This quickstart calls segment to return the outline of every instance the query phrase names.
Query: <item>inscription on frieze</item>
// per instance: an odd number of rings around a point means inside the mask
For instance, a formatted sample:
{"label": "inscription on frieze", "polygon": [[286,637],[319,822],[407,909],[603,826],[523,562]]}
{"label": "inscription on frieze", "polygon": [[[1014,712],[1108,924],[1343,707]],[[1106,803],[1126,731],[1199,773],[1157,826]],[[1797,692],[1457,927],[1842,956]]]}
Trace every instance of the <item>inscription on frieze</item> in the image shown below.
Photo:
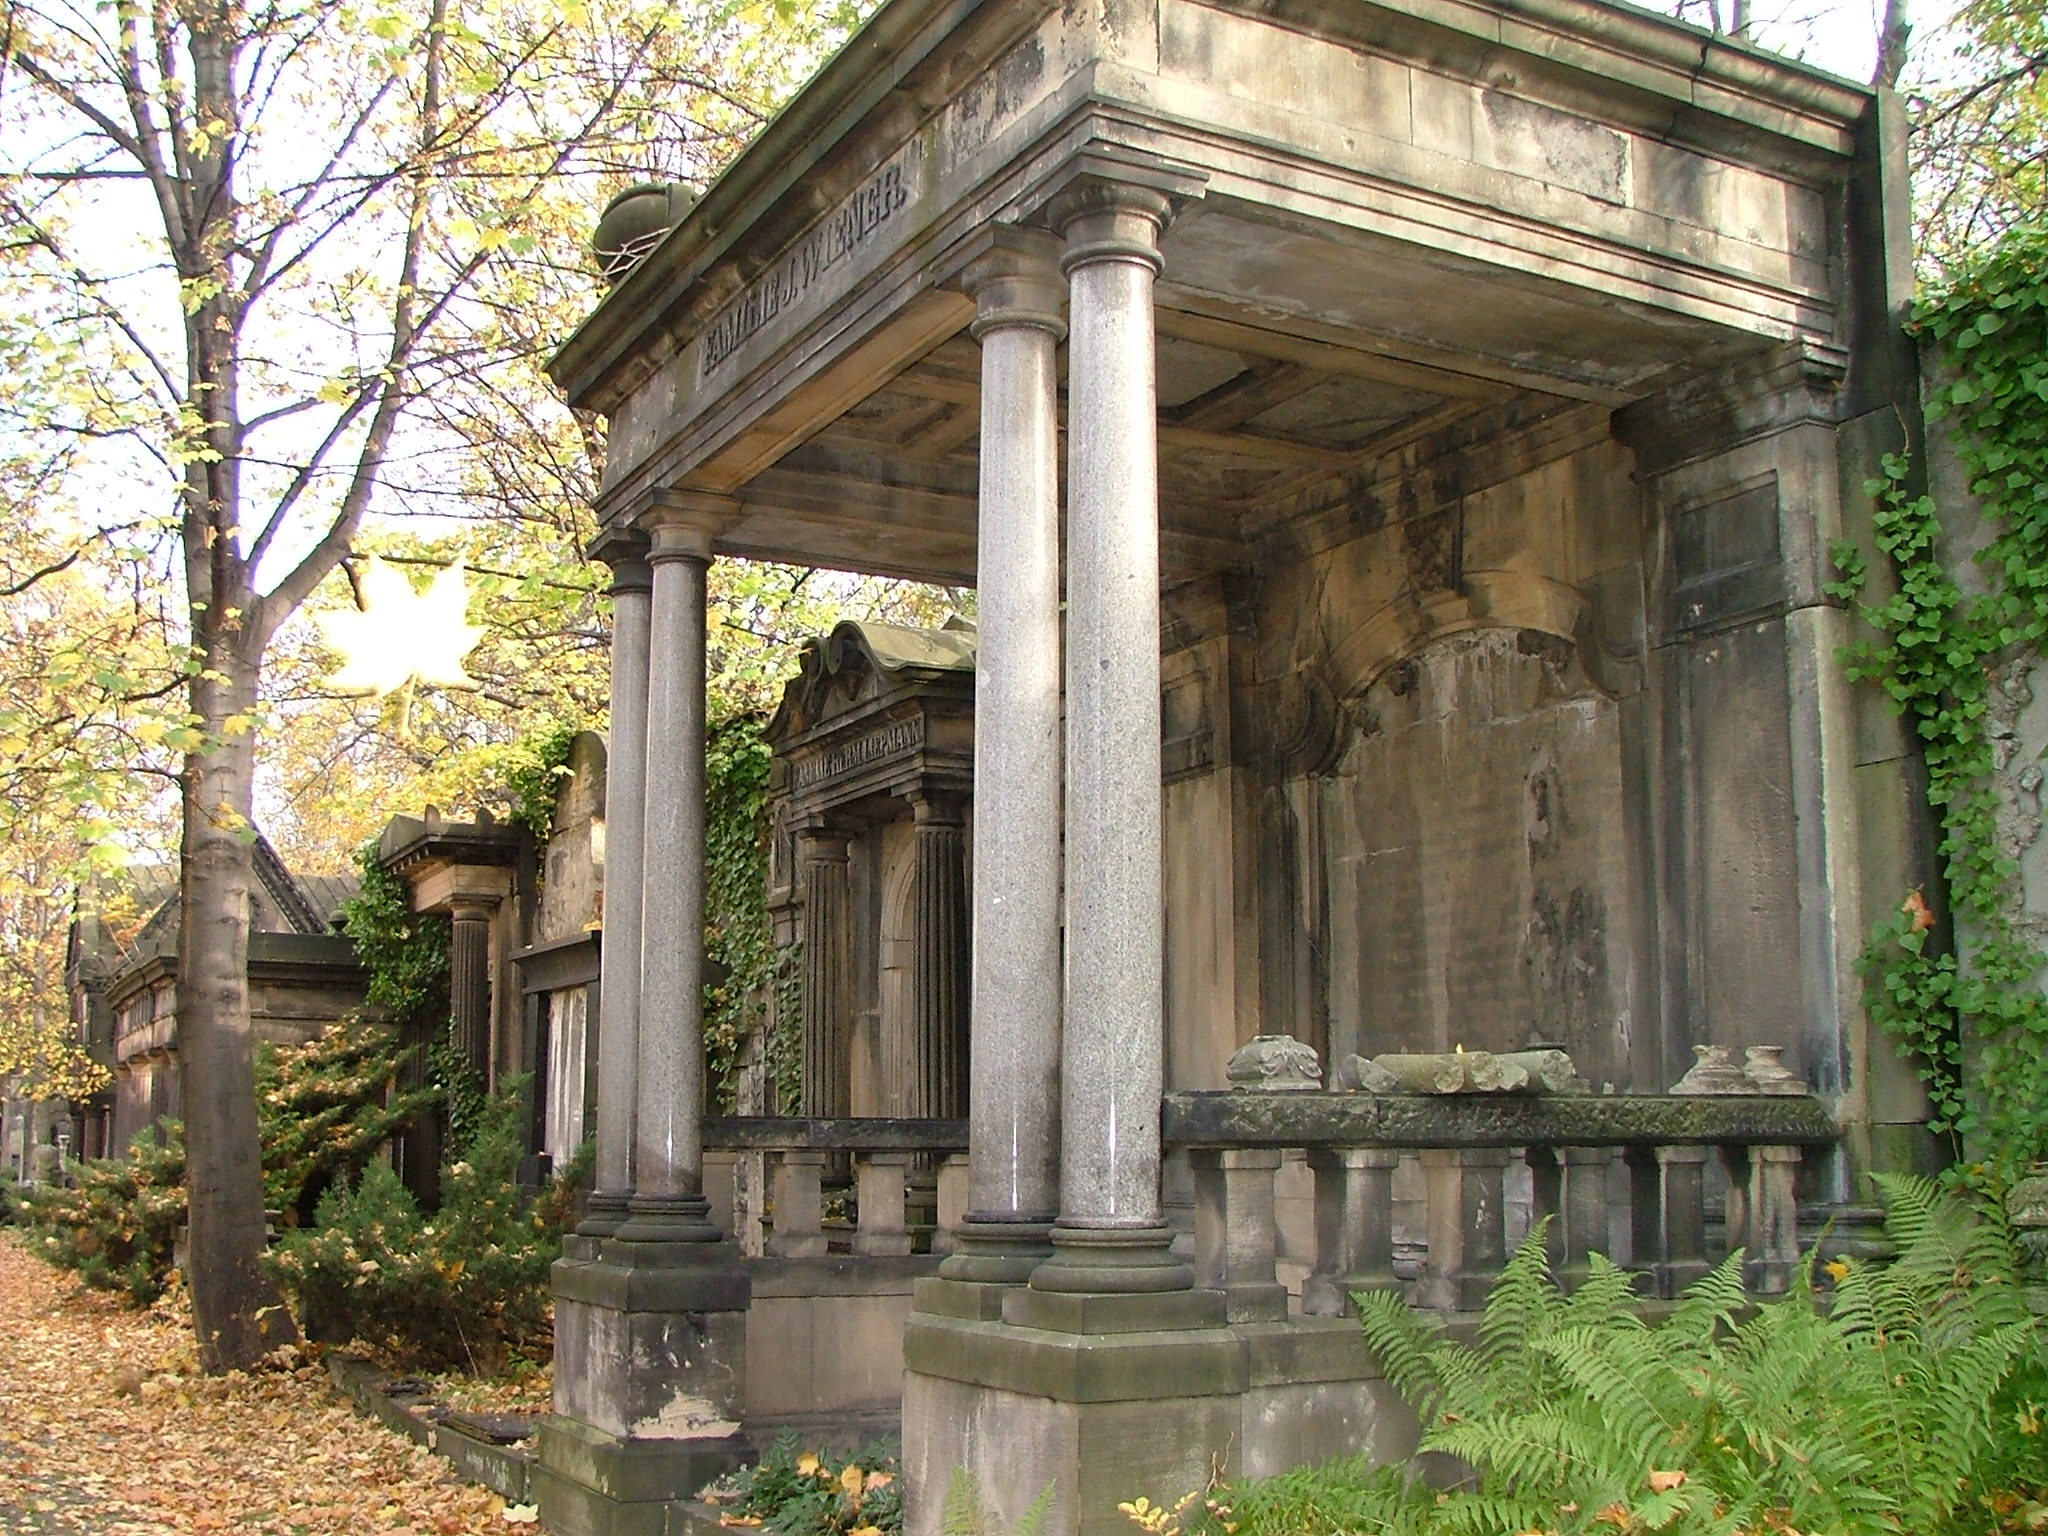
{"label": "inscription on frieze", "polygon": [[834,747],[816,757],[793,763],[795,785],[800,788],[847,775],[862,767],[918,748],[924,742],[925,722],[920,715],[887,724],[880,729]]}
{"label": "inscription on frieze", "polygon": [[910,155],[907,151],[883,167],[811,229],[710,323],[703,334],[703,372],[708,376],[785,311],[798,305],[809,293],[863,249],[875,243],[877,235],[898,220],[911,198]]}

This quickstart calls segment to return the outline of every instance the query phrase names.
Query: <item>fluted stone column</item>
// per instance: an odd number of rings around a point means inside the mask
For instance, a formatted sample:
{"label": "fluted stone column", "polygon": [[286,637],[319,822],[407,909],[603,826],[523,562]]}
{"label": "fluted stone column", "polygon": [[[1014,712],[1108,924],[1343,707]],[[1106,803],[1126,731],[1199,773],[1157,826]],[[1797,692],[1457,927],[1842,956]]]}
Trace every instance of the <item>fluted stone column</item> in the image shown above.
{"label": "fluted stone column", "polygon": [[847,1079],[851,1025],[845,963],[850,951],[851,906],[848,879],[848,839],[845,833],[828,828],[805,829],[800,838],[804,891],[801,1113],[816,1117],[840,1117],[850,1114],[850,1085]]}
{"label": "fluted stone column", "polygon": [[[1160,265],[1157,238],[1169,205],[1154,191],[1092,181],[1067,194],[1055,214],[1067,242],[1062,262],[1070,280],[1066,793],[1065,808],[1066,971],[1060,1215],[1051,1233],[1056,1253],[1030,1277],[1033,1292],[1097,1294],[1186,1291],[1193,1272],[1170,1253],[1171,1232],[1159,1214],[1160,1108],[1163,1075],[1159,554],[1153,287]],[[1067,1325],[1093,1329],[1086,1312],[1075,1310]]]}
{"label": "fluted stone column", "polygon": [[721,1234],[710,1222],[702,1187],[701,1129],[704,1089],[702,1014],[705,815],[705,698],[706,578],[715,518],[732,505],[721,498],[691,497],[648,515],[652,579],[645,800],[640,1013],[631,1213],[616,1240],[637,1245],[716,1242]]}
{"label": "fluted stone column", "polygon": [[1065,332],[1056,239],[1018,230],[968,269],[965,284],[979,310],[971,328],[982,349],[978,536],[973,935],[970,988],[970,1163],[968,1208],[940,1274],[959,1281],[1020,1284],[1049,1252],[1046,1233],[1058,1207],[1061,983],[1061,784],[1060,563],[1056,349]]}
{"label": "fluted stone column", "polygon": [[449,959],[453,1042],[458,1056],[489,1082],[491,1062],[491,993],[489,969],[489,936],[492,908],[483,905],[459,904],[452,909]]}
{"label": "fluted stone column", "polygon": [[610,724],[606,771],[604,924],[600,968],[594,1186],[579,1234],[594,1237],[610,1236],[624,1219],[632,1188],[632,1143],[637,1080],[641,977],[642,901],[651,571],[635,552],[614,557]]}
{"label": "fluted stone column", "polygon": [[965,842],[960,801],[950,796],[924,796],[915,801],[913,832],[913,997],[909,1059],[902,1064],[908,1091],[904,1113],[917,1117],[950,1118],[963,1114],[968,1050],[966,1031],[969,985],[965,877]]}

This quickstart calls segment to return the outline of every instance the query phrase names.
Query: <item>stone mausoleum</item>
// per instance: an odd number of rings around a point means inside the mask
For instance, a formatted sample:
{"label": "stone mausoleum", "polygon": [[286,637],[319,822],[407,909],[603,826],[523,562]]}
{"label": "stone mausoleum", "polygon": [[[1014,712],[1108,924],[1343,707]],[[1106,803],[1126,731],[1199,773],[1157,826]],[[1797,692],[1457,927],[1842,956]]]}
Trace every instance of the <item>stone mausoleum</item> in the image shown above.
{"label": "stone mausoleum", "polygon": [[[1863,480],[1916,429],[1901,114],[1890,97],[1625,4],[1567,0],[890,0],[700,199],[667,195],[553,368],[573,403],[610,423],[597,555],[615,570],[616,621],[592,1212],[557,1271],[556,1402],[537,1469],[543,1519],[560,1532],[673,1530],[681,1495],[776,1424],[901,1415],[909,1531],[933,1536],[952,1470],[968,1468],[1006,1522],[1049,1485],[1059,1531],[1120,1529],[1114,1502],[1361,1448],[1403,1455],[1414,1428],[1344,1315],[1352,1289],[1389,1284],[1449,1312],[1475,1307],[1516,1232],[1544,1214],[1564,1271],[1608,1251],[1668,1295],[1738,1244],[1760,1291],[1784,1286],[1803,1218],[1855,1212],[1865,1170],[1926,1160],[1923,1104],[1858,1005],[1860,937],[1918,878],[1913,761],[1881,700],[1842,675],[1851,617],[1826,591],[1835,541],[1868,538]],[[974,634],[842,630],[819,645],[778,721],[777,903],[803,941],[804,1115],[706,1121],[700,1028],[706,573],[721,556],[767,558],[975,587]]]}

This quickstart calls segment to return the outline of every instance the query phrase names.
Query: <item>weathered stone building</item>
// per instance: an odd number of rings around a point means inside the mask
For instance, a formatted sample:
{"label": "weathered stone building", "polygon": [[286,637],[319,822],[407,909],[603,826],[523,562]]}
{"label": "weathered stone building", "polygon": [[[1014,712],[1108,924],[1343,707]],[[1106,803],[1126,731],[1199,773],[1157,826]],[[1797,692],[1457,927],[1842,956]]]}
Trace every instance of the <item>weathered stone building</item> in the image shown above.
{"label": "weathered stone building", "polygon": [[[814,1043],[858,1085],[861,1031],[900,1062],[934,1038],[950,935],[917,945],[918,894],[965,873],[971,928],[965,1208],[938,1210],[952,1252],[914,1287],[902,1398],[910,1529],[930,1536],[950,1468],[969,1466],[1008,1519],[1050,1481],[1061,1530],[1116,1527],[1115,1498],[1201,1484],[1213,1454],[1254,1473],[1359,1444],[1398,1455],[1404,1421],[1339,1311],[1352,1284],[1394,1282],[1396,1207],[1413,1209],[1422,1302],[1470,1307],[1500,1263],[1507,1201],[1559,1215],[1560,1258],[1622,1251],[1668,1291],[1705,1266],[1707,1229],[1748,1244],[1758,1285],[1784,1283],[1796,1203],[1847,1203],[1863,1170],[1925,1156],[1918,1091],[1863,1019],[1852,962],[1871,918],[1911,884],[1918,844],[1907,749],[1879,699],[1852,690],[1835,661],[1849,618],[1826,593],[1831,543],[1863,534],[1862,479],[1915,421],[1913,363],[1897,322],[1911,290],[1897,104],[1882,94],[1605,0],[1079,0],[1067,6],[892,0],[616,287],[555,360],[571,400],[610,419],[598,554],[617,572],[609,907],[594,1214],[558,1274],[557,1410],[542,1455],[543,1515],[560,1529],[658,1530],[664,1502],[729,1453],[763,1392],[749,1303],[819,1260],[819,1165],[843,1150],[861,1182],[853,1256],[907,1265],[903,1158],[947,1149],[942,1103],[881,1127],[848,1111],[911,1108],[903,1094],[811,1099],[817,1117],[784,1125],[774,1227],[793,1244],[743,1263],[706,1205],[699,999],[705,567],[720,555],[770,557],[977,587],[972,785],[948,776],[962,749],[887,694],[881,644],[832,643],[875,675],[832,734],[803,698],[784,738],[792,774],[815,722],[819,776],[783,865],[807,922],[842,935],[856,880],[916,913],[901,1009],[847,981],[866,958],[807,955]],[[1238,1046],[1277,1033],[1347,1056],[1562,1045],[1591,1089],[1579,1096],[1215,1093]],[[1725,1099],[1668,1096],[1699,1050],[1786,1046],[1773,1088],[1716,1067]],[[1284,1284],[1275,1179],[1293,1148],[1314,1187],[1305,1276]],[[1164,1219],[1161,1168],[1185,1153],[1191,1238]],[[971,786],[971,860],[948,833]]]}
{"label": "weathered stone building", "polygon": [[[449,918],[449,1018],[414,1021],[419,1046],[446,1025],[452,1042],[493,1092],[508,1078],[528,1077],[535,1114],[528,1148],[547,1161],[527,1165],[533,1181],[572,1159],[590,1132],[588,1109],[594,1097],[594,1040],[605,877],[606,748],[602,736],[584,731],[572,741],[562,772],[544,848],[527,828],[480,813],[475,820],[453,821],[431,806],[420,817],[394,816],[379,834],[380,863],[407,883],[413,910]],[[441,1150],[433,1127],[423,1123],[414,1129],[399,1152],[401,1165],[415,1185],[429,1188],[437,1175]]]}
{"label": "weathered stone building", "polygon": [[[145,878],[139,897],[145,917],[125,943],[97,915],[82,915],[73,925],[68,944],[66,976],[80,1045],[113,1073],[113,1086],[90,1101],[72,1106],[77,1125],[72,1151],[85,1158],[122,1155],[136,1135],[164,1118],[183,1118],[176,989],[179,911],[175,882]],[[338,931],[340,907],[355,888],[349,877],[297,874],[287,869],[267,840],[259,837],[254,848],[248,964],[249,1006],[256,1038],[278,1044],[300,1044],[362,1005],[367,980],[349,940]]]}

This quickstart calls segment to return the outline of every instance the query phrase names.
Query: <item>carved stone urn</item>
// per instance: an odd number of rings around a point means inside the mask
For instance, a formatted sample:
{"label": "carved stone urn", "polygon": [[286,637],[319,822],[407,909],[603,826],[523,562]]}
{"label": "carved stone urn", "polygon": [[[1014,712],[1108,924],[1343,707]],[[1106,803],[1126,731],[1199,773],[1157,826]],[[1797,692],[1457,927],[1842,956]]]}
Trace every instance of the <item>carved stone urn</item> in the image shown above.
{"label": "carved stone urn", "polygon": [[1753,1092],[1768,1095],[1804,1095],[1808,1090],[1808,1085],[1785,1066],[1782,1060],[1786,1047],[1779,1045],[1754,1045],[1746,1048],[1743,1074],[1753,1086]]}
{"label": "carved stone urn", "polygon": [[1696,1062],[1670,1090],[1673,1095],[1694,1096],[1746,1095],[1756,1091],[1733,1059],[1732,1049],[1726,1046],[1706,1044],[1693,1046]]}

